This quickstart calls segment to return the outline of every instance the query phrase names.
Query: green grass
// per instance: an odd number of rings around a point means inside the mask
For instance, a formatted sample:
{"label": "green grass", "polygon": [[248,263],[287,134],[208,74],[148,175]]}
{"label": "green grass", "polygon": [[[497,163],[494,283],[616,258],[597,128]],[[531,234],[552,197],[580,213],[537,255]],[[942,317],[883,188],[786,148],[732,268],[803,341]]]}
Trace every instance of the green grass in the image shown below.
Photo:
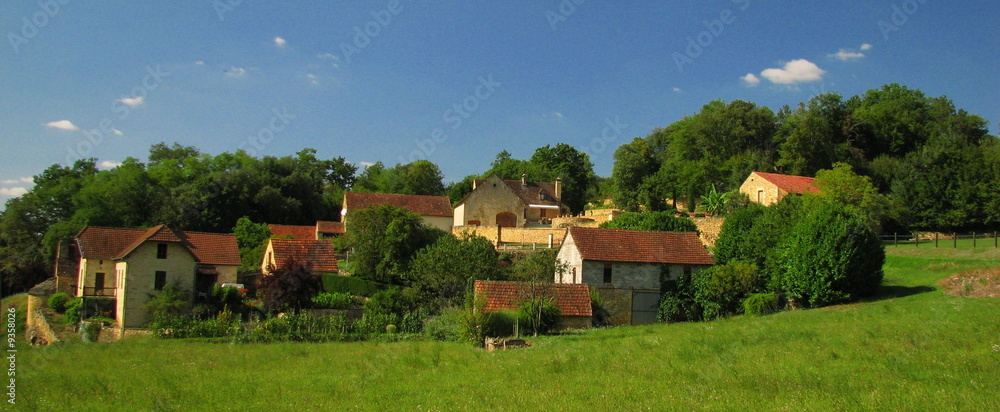
{"label": "green grass", "polygon": [[182,410],[294,409],[431,410],[897,410],[1000,410],[1000,300],[970,299],[942,294],[934,282],[959,271],[1000,265],[1000,261],[988,255],[913,254],[889,248],[883,297],[866,302],[818,309],[786,312],[764,317],[739,317],[707,323],[623,327],[535,339],[531,349],[489,353],[456,343],[424,342],[389,343],[269,344],[240,345],[138,338],[110,345],[68,344],[26,350],[20,354],[18,394],[19,406],[29,410],[94,409]]}

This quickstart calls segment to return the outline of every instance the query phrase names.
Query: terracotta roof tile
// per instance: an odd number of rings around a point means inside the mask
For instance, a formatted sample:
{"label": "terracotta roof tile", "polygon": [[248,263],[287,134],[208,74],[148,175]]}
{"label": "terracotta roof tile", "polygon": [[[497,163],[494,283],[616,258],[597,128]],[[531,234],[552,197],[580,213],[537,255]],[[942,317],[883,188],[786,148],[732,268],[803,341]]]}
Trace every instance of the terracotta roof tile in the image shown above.
{"label": "terracotta roof tile", "polygon": [[788,193],[795,193],[800,194],[807,193],[819,193],[818,188],[813,184],[814,178],[801,176],[787,175],[773,173],[753,172],[757,175]]}
{"label": "terracotta roof tile", "polygon": [[343,222],[321,221],[317,221],[316,227],[316,231],[322,233],[337,233],[342,234],[346,232],[345,227]]}
{"label": "terracotta roof tile", "polygon": [[316,228],[313,226],[284,225],[270,224],[268,226],[273,237],[282,237],[289,236],[293,239],[300,240],[316,240]]}
{"label": "terracotta roof tile", "polygon": [[[568,235],[580,252],[583,260],[626,262],[659,263],[701,265],[711,265],[715,263],[695,232],[665,232],[575,227],[570,227]],[[569,239],[563,243],[563,247],[569,247]]]}
{"label": "terracotta roof tile", "polygon": [[356,210],[365,209],[384,204],[388,204],[405,209],[424,216],[443,216],[452,217],[453,215],[450,199],[446,196],[403,195],[399,194],[369,193],[347,192],[345,196],[344,206],[345,210]]}
{"label": "terracotta roof tile", "polygon": [[189,250],[198,262],[204,264],[231,265],[240,265],[240,258],[235,236],[227,234],[173,231],[163,225],[148,229],[86,227],[77,234],[77,240],[82,258],[93,259],[122,259],[138,246],[147,241],[156,242],[175,242],[180,243]]}
{"label": "terracotta roof tile", "polygon": [[276,266],[282,266],[290,260],[310,268],[311,270],[319,272],[335,272],[338,270],[337,261],[331,240],[305,240],[271,239],[271,247],[273,251],[273,258]]}
{"label": "terracotta roof tile", "polygon": [[520,282],[498,281],[475,281],[475,293],[484,295],[486,300],[485,312],[493,312],[506,309],[517,310],[519,304],[530,298],[533,286],[536,294],[548,293],[555,298],[555,304],[560,310],[562,316],[581,316],[590,317],[592,313],[589,284],[532,284]]}

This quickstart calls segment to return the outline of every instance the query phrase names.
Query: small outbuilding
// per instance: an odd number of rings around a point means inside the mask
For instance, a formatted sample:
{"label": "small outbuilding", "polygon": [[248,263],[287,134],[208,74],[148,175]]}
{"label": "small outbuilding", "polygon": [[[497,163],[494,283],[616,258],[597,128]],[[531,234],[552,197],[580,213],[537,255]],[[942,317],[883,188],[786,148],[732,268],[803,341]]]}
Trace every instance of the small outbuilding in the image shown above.
{"label": "small outbuilding", "polygon": [[776,203],[785,197],[790,194],[819,193],[818,188],[813,184],[814,178],[809,177],[759,172],[752,172],[740,187],[740,191],[748,196],[751,201],[766,206]]}
{"label": "small outbuilding", "polygon": [[574,329],[589,328],[591,324],[592,310],[589,285],[583,284],[549,284],[503,281],[475,281],[475,294],[484,298],[486,302],[484,312],[496,312],[502,310],[517,310],[522,303],[541,296],[553,298],[555,306],[560,309],[560,329]]}

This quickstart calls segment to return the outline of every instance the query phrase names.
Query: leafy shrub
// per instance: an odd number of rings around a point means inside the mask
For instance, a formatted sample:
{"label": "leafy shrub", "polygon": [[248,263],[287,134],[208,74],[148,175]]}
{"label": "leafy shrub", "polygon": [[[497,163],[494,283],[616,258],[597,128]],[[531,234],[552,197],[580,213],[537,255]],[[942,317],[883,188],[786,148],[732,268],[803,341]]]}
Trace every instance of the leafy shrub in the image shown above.
{"label": "leafy shrub", "polygon": [[427,310],[420,308],[404,313],[400,323],[400,329],[403,333],[414,334],[418,334],[423,332],[425,322],[427,318]]}
{"label": "leafy shrub", "polygon": [[65,306],[64,322],[68,325],[74,325],[80,322],[82,317],[83,305],[83,299],[78,297],[69,301]]}
{"label": "leafy shrub", "polygon": [[779,246],[771,264],[774,269],[774,284],[786,292],[789,297],[805,301],[812,306],[821,306],[869,295],[877,291],[883,277],[882,267],[885,259],[884,245],[862,216],[836,203],[825,203],[811,212],[794,227],[789,235]]}
{"label": "leafy shrub", "polygon": [[102,322],[90,322],[83,327],[81,331],[81,340],[84,342],[96,342],[99,340],[99,336],[102,329]]}
{"label": "leafy shrub", "polygon": [[397,324],[399,319],[397,315],[389,313],[375,313],[367,311],[362,317],[355,322],[354,327],[355,332],[362,338],[366,338],[384,334],[387,330],[387,326]]}
{"label": "leafy shrub", "polygon": [[347,293],[337,293],[320,293],[312,298],[313,307],[317,308],[334,309],[346,309],[354,307],[357,305],[357,301],[354,297]]}
{"label": "leafy shrub", "polygon": [[444,309],[439,315],[431,318],[426,321],[423,329],[424,336],[431,340],[444,341],[460,341],[462,336],[462,328],[464,309],[453,307]]}
{"label": "leafy shrub", "polygon": [[345,293],[356,296],[371,296],[380,291],[389,287],[389,285],[371,281],[356,277],[333,274],[323,274],[321,279],[322,281],[323,290],[328,293]]}
{"label": "leafy shrub", "polygon": [[364,306],[366,314],[373,313],[389,315],[401,316],[415,308],[412,295],[403,291],[399,287],[383,290],[371,296]]}
{"label": "leafy shrub", "polygon": [[270,267],[267,275],[261,276],[259,291],[263,293],[263,304],[270,311],[292,310],[297,312],[301,309],[309,307],[312,303],[311,299],[321,291],[322,287],[318,276],[308,268],[293,261],[289,261],[278,267]]}
{"label": "leafy shrub", "polygon": [[764,286],[759,284],[758,271],[756,265],[749,263],[732,262],[722,265],[718,265],[699,271],[692,276],[692,284],[695,301],[701,306],[703,311],[702,318],[708,320],[737,313],[742,309],[741,304],[746,296],[761,289]]}
{"label": "leafy shrub", "polygon": [[560,310],[555,304],[552,298],[543,297],[529,300],[521,303],[518,312],[519,317],[525,328],[525,332],[536,335],[548,333],[558,327],[560,319]]}
{"label": "leafy shrub", "polygon": [[56,293],[51,296],[48,301],[48,305],[51,309],[60,314],[66,312],[66,305],[71,299],[69,295],[65,293],[59,292],[61,293]]}
{"label": "leafy shrub", "polygon": [[279,342],[283,341],[304,342],[320,342],[350,340],[352,329],[351,322],[341,315],[315,317],[304,312],[296,314],[286,314],[280,317],[275,317],[265,320],[249,331],[241,340],[251,342]]}
{"label": "leafy shrub", "polygon": [[223,287],[216,283],[213,287],[211,294],[213,301],[219,304],[232,307],[242,304],[244,299],[243,295],[237,288],[229,286]]}
{"label": "leafy shrub", "polygon": [[691,298],[681,296],[675,292],[668,292],[661,296],[657,316],[657,322],[672,323],[693,321],[697,321],[701,320],[702,308]]}
{"label": "leafy shrub", "polygon": [[762,316],[778,312],[780,310],[779,303],[779,296],[773,293],[755,293],[747,297],[743,302],[743,310],[745,314],[752,316]]}
{"label": "leafy shrub", "polygon": [[158,292],[152,293],[145,305],[154,319],[161,316],[168,317],[177,317],[187,312],[190,306],[189,301],[190,294],[186,291],[177,287],[173,284],[167,284]]}
{"label": "leafy shrub", "polygon": [[650,212],[646,213],[625,213],[616,217],[612,220],[601,224],[601,228],[657,231],[680,232],[698,232],[697,227],[694,222],[687,218],[674,216],[674,212]]}

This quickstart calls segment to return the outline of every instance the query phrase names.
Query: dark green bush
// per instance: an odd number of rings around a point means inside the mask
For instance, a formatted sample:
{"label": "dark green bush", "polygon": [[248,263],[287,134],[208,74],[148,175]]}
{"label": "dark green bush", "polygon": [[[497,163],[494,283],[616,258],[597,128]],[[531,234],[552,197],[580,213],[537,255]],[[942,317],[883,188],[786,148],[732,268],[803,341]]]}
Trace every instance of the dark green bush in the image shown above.
{"label": "dark green bush", "polygon": [[357,296],[371,296],[376,293],[389,287],[389,285],[371,281],[364,279],[355,277],[332,274],[322,274],[322,280],[323,290],[328,293],[345,293]]}
{"label": "dark green bush", "polygon": [[401,316],[415,308],[414,300],[412,295],[397,287],[388,289],[378,292],[371,296],[364,306],[366,314],[373,313]]}
{"label": "dark green bush", "polygon": [[65,312],[67,303],[72,299],[68,294],[60,292],[61,293],[56,293],[51,296],[48,301],[48,306],[56,312],[61,314]]}
{"label": "dark green bush", "polygon": [[747,297],[743,302],[743,310],[745,314],[752,316],[762,316],[778,312],[780,310],[779,303],[779,296],[773,293],[755,293]]}
{"label": "dark green bush", "polygon": [[491,337],[506,337],[515,335],[515,326],[520,327],[520,323],[519,315],[516,311],[510,310],[502,310],[490,314],[485,326],[485,335]]}
{"label": "dark green bush", "polygon": [[668,292],[661,296],[657,317],[657,322],[670,323],[696,321],[701,320],[702,309],[692,298],[681,296],[675,292]]}
{"label": "dark green bush", "polygon": [[722,316],[727,316],[741,312],[741,303],[749,294],[760,290],[764,287],[759,283],[758,270],[753,263],[731,262],[723,265],[718,265],[696,272],[692,278],[692,287],[695,300],[703,309],[702,319],[709,320]]}
{"label": "dark green bush", "polygon": [[519,305],[518,314],[520,322],[524,329],[525,333],[531,333],[535,335],[544,334],[554,330],[558,327],[560,319],[560,310],[555,304],[553,298],[540,297],[523,302]]}
{"label": "dark green bush", "polygon": [[425,323],[427,319],[427,310],[420,308],[405,313],[400,322],[400,328],[401,332],[409,334],[418,334],[423,332]]}
{"label": "dark green bush", "polygon": [[334,293],[321,293],[313,297],[312,300],[314,308],[335,309],[346,309],[356,307],[358,302],[351,294],[336,292]]}
{"label": "dark green bush", "polygon": [[885,259],[884,248],[878,236],[861,216],[836,203],[826,203],[819,206],[798,223],[779,246],[772,260],[774,284],[792,298],[807,302],[811,306],[821,306],[854,299],[875,293],[883,277],[882,267]]}
{"label": "dark green bush", "polygon": [[445,308],[439,315],[428,319],[425,323],[423,333],[428,339],[440,341],[460,341],[462,336],[464,308]]}
{"label": "dark green bush", "polygon": [[616,219],[600,224],[601,229],[602,228],[657,231],[678,232],[698,232],[697,227],[692,220],[682,217],[678,217],[674,216],[674,212],[649,212],[645,213],[625,213],[614,218]]}
{"label": "dark green bush", "polygon": [[64,321],[66,325],[74,325],[80,322],[82,318],[83,312],[83,299],[78,297],[69,301],[65,306],[65,310]]}

